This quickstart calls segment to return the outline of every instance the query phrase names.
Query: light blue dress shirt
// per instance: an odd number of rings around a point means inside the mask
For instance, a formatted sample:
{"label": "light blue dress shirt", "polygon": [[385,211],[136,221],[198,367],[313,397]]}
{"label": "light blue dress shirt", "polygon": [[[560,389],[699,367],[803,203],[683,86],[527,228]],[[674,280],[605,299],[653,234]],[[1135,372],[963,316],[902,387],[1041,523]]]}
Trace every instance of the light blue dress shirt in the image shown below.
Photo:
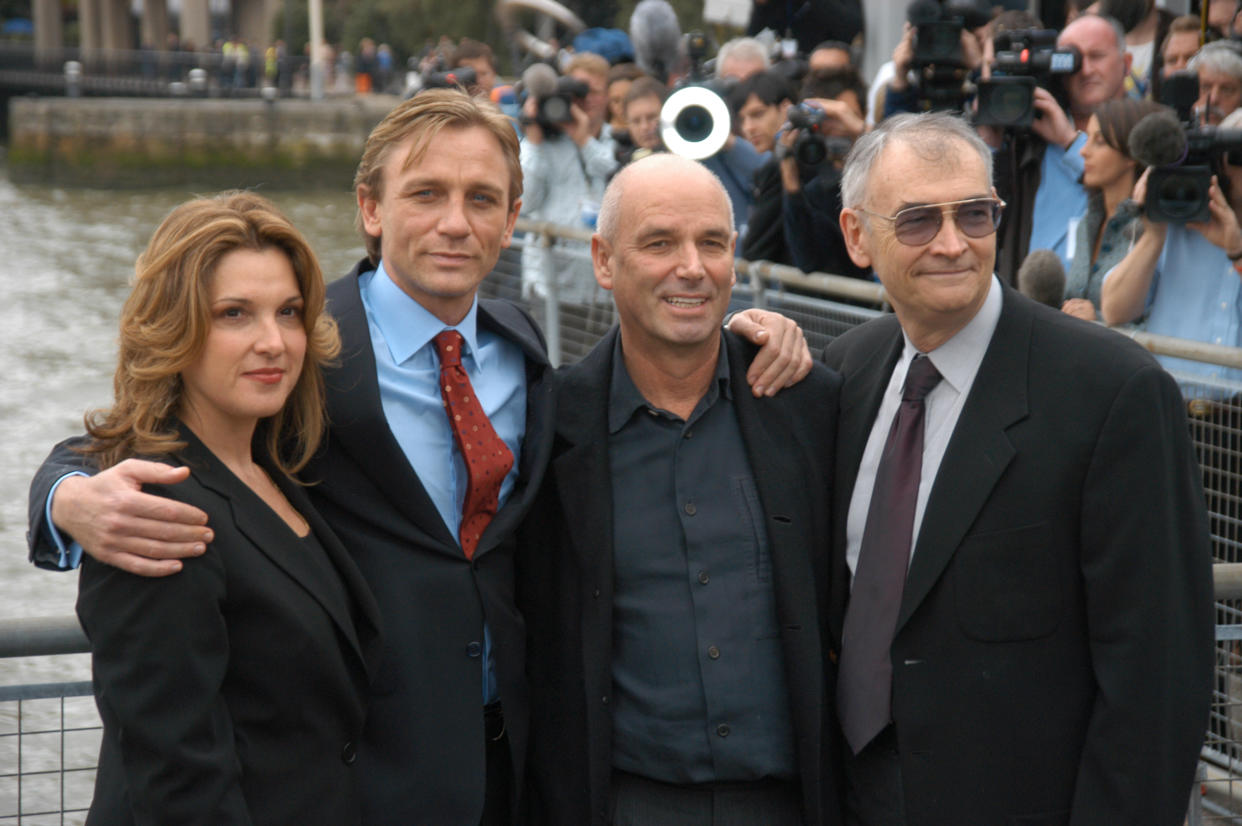
{"label": "light blue dress shirt", "polygon": [[[1242,277],[1235,270],[1224,251],[1203,237],[1199,232],[1181,225],[1171,225],[1153,278],[1147,319],[1142,326],[1151,333],[1234,347],[1242,346]],[[1165,368],[1176,376],[1189,376],[1220,384],[1219,396],[1230,396],[1242,389],[1242,370],[1170,356],[1157,356]]]}
{"label": "light blue dress shirt", "polygon": [[[455,445],[439,387],[440,364],[432,338],[445,329],[456,329],[465,340],[462,362],[477,397],[497,433],[513,453],[514,462],[501,487],[498,504],[502,506],[513,489],[517,477],[525,428],[526,396],[525,359],[519,346],[477,325],[478,298],[460,324],[449,327],[404,292],[390,278],[381,263],[376,271],[360,276],[360,289],[375,356],[382,409],[389,427],[453,537],[457,539],[468,481],[464,461]],[[498,698],[490,632],[484,627],[484,704]]]}
{"label": "light blue dress shirt", "polygon": [[1069,246],[1070,236],[1069,229],[1071,221],[1077,221],[1085,215],[1087,207],[1087,193],[1079,182],[1083,172],[1083,162],[1080,151],[1086,140],[1084,133],[1079,133],[1068,149],[1062,150],[1058,146],[1050,145],[1045,150],[1041,164],[1040,184],[1035,196],[1029,250],[1048,249],[1057,253],[1067,273],[1071,266]]}

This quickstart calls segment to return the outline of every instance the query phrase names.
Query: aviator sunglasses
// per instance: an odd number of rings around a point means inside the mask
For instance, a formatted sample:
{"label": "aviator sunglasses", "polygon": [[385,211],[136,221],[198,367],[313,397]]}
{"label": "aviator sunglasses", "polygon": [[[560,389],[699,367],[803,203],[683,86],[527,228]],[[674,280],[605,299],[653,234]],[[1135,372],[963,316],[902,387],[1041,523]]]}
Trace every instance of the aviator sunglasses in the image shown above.
{"label": "aviator sunglasses", "polygon": [[940,233],[945,213],[952,209],[955,222],[963,234],[971,238],[983,238],[995,232],[999,225],[1005,203],[997,198],[986,197],[908,207],[891,216],[880,215],[858,207],[857,211],[892,223],[895,237],[900,243],[910,246],[920,246],[928,243]]}

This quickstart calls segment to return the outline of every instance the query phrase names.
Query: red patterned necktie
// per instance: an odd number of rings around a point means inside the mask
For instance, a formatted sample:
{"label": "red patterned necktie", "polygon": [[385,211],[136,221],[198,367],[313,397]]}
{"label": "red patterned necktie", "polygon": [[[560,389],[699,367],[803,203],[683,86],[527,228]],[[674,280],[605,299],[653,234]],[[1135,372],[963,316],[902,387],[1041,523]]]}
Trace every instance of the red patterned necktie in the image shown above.
{"label": "red patterned necktie", "polygon": [[443,401],[454,437],[466,467],[468,482],[459,532],[460,543],[467,558],[472,558],[481,536],[495,514],[503,481],[513,464],[513,453],[494,430],[474,392],[461,360],[463,338],[456,330],[446,330],[435,336],[434,342],[441,365],[440,387]]}

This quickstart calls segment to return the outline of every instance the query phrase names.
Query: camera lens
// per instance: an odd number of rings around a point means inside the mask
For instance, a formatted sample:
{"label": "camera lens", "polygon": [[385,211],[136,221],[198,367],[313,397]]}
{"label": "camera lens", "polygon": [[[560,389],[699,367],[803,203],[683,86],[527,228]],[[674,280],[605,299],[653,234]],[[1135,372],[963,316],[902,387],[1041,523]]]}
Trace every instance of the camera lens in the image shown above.
{"label": "camera lens", "polygon": [[995,120],[1003,124],[1018,123],[1030,110],[1032,98],[1031,90],[1025,86],[1001,86],[996,88],[990,99],[991,113]]}
{"label": "camera lens", "polygon": [[688,105],[677,116],[674,123],[677,132],[685,140],[689,142],[697,142],[705,140],[713,131],[713,119],[711,114],[705,107],[698,105]]}
{"label": "camera lens", "polygon": [[1204,202],[1203,187],[1194,176],[1186,174],[1170,174],[1160,180],[1155,196],[1159,211],[1172,222],[1183,222],[1194,219]]}

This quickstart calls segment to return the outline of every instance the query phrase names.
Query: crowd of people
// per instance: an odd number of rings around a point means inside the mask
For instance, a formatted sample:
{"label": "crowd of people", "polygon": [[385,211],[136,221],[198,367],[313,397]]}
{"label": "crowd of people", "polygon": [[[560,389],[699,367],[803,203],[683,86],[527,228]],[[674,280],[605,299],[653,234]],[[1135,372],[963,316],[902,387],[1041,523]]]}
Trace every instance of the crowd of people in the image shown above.
{"label": "crowd of people", "polygon": [[[1230,153],[1216,153],[1201,220],[1169,224],[1149,202],[1156,162],[1133,138],[1171,119],[1157,150],[1192,128],[1146,97],[1184,61],[1203,93],[1187,106],[1227,127],[1232,119],[1229,42],[1186,50],[1186,29],[1139,0],[1101,0],[1061,28],[1047,47],[1076,57],[1059,83],[1030,86],[1030,126],[977,126],[963,112],[915,112],[929,96],[914,24],[868,91],[847,42],[816,40],[802,60],[747,37],[723,45],[710,64],[575,49],[561,64],[532,66],[511,89],[485,45],[466,40],[420,69],[427,86],[394,107],[369,135],[353,181],[365,258],[327,288],[304,238],[262,197],[242,192],[197,199],[171,212],[141,257],[123,314],[113,405],[86,416],[86,434],[56,446],[30,486],[30,560],[51,570],[81,569],[78,612],[90,641],[104,736],[89,822],[594,826],[933,826],[1000,823],[1181,824],[1207,722],[1214,664],[1211,549],[1202,483],[1177,382],[1135,342],[1091,322],[1220,313],[1198,297],[1237,287],[1242,249]],[[792,320],[758,309],[727,316],[740,254],[879,281],[893,311],[848,332],[813,357]],[[590,229],[590,262],[568,266],[529,246],[522,292],[580,303],[612,300],[618,324],[576,365],[552,369],[537,318],[516,302],[481,297],[479,288],[513,238],[519,215]],[[729,123],[717,145],[669,134],[659,111],[689,83],[720,100]],[[981,77],[1000,64],[995,36],[1042,28],[1026,11],[981,12],[959,27],[962,50]],[[1036,253],[1061,274],[1050,308],[1016,290]]]}

